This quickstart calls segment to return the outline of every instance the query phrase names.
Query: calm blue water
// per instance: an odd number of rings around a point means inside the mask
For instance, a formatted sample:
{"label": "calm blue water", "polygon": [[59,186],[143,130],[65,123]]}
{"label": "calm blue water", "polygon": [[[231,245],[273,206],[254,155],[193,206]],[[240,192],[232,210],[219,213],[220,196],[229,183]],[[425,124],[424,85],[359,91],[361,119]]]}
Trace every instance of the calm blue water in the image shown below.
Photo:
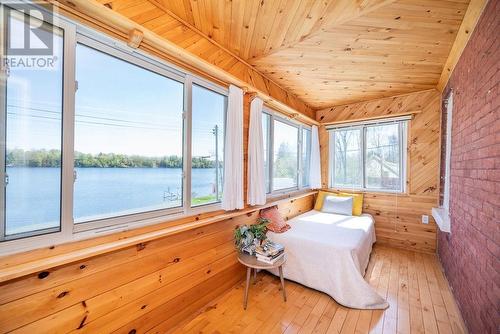
{"label": "calm blue water", "polygon": [[[74,186],[74,214],[75,222],[120,214],[181,206],[182,184],[182,169],[166,168],[76,168],[77,174],[77,179]],[[6,235],[25,231],[58,226],[60,217],[60,170],[56,168],[41,168],[13,167],[7,169],[9,183],[6,189]],[[192,169],[192,197],[215,195],[215,169]]]}

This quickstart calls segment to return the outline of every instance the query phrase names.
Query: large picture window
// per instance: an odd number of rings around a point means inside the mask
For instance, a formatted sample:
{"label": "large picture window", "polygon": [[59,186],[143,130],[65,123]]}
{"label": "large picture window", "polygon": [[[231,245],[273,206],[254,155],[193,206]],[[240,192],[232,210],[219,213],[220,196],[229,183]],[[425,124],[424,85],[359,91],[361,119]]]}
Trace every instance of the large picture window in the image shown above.
{"label": "large picture window", "polygon": [[357,124],[352,126],[330,129],[331,187],[338,188],[383,191],[404,192],[405,180],[405,173],[407,125],[405,120],[380,123]]}
{"label": "large picture window", "polygon": [[307,187],[309,184],[309,173],[311,138],[311,131],[309,127],[300,123],[290,121],[275,115],[269,111],[263,113],[263,127],[265,160],[266,182],[266,191],[269,193],[277,193]]}
{"label": "large picture window", "polygon": [[74,217],[76,223],[134,213],[182,206],[183,128],[183,84],[157,73],[130,63],[111,55],[79,43],[76,48],[76,78],[78,85],[75,101],[75,150]]}
{"label": "large picture window", "polygon": [[[53,40],[52,54],[47,56],[57,60],[51,68],[40,68],[4,65],[0,77],[0,135],[5,136],[0,142],[0,168],[4,191],[0,193],[0,250],[17,251],[67,241],[84,236],[164,221],[167,215],[178,216],[219,209],[222,195],[225,125],[228,89],[181,70],[119,42],[59,16],[56,25],[33,18],[25,21],[24,13],[2,4],[7,9],[8,19],[2,23],[3,32],[9,31],[9,38],[1,37],[0,50],[8,50],[8,46],[23,46],[28,24],[36,24],[40,32]],[[50,233],[50,238],[41,235]]]}
{"label": "large picture window", "polygon": [[[0,75],[4,89],[0,92],[2,133],[6,136],[2,140],[2,177],[4,181],[2,207],[0,240],[5,240],[60,230],[61,212],[61,182],[63,89],[63,30],[46,23],[37,30],[53,40],[53,52],[57,60],[51,69],[26,70],[22,67],[10,67],[6,76]],[[10,32],[11,45],[23,45],[25,30],[30,28],[22,13],[12,10],[6,23]],[[39,24],[38,22],[28,21],[33,24]]]}

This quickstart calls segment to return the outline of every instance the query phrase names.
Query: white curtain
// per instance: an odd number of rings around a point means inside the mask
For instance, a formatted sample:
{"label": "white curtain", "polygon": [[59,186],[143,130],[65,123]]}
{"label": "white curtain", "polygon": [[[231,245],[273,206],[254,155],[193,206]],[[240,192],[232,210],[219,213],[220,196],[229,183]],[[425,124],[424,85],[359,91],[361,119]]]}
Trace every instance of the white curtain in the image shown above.
{"label": "white curtain", "polygon": [[313,125],[311,135],[311,147],[310,170],[309,168],[310,176],[309,174],[310,182],[310,187],[313,189],[317,189],[321,188],[321,173],[320,150],[318,128],[317,126]]}
{"label": "white curtain", "polygon": [[229,90],[227,115],[226,118],[226,127],[224,151],[224,178],[222,202],[222,209],[227,210],[241,209],[244,207],[243,196],[243,91],[236,86],[230,85]]}
{"label": "white curtain", "polygon": [[264,160],[264,148],[262,124],[262,113],[263,101],[259,98],[254,98],[250,106],[249,136],[248,143],[248,167],[247,190],[247,201],[249,205],[262,205],[266,203],[265,177]]}

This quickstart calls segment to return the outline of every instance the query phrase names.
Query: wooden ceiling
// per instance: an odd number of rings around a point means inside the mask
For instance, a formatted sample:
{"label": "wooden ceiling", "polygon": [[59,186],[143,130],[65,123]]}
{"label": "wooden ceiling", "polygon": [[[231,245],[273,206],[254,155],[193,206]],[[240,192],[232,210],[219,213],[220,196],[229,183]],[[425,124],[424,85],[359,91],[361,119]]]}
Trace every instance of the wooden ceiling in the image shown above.
{"label": "wooden ceiling", "polygon": [[165,12],[176,17],[191,29],[206,36],[315,109],[432,88],[436,87],[470,0],[204,0],[98,0],[116,11],[146,26],[150,23],[161,24],[158,13]]}

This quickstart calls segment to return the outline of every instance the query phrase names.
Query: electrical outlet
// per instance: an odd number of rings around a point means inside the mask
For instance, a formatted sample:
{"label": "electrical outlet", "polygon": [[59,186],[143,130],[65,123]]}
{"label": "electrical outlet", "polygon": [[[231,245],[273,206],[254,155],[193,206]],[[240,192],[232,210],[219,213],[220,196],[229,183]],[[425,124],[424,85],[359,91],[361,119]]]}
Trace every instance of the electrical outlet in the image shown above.
{"label": "electrical outlet", "polygon": [[427,215],[422,215],[422,223],[424,224],[428,224],[429,222],[429,216]]}

